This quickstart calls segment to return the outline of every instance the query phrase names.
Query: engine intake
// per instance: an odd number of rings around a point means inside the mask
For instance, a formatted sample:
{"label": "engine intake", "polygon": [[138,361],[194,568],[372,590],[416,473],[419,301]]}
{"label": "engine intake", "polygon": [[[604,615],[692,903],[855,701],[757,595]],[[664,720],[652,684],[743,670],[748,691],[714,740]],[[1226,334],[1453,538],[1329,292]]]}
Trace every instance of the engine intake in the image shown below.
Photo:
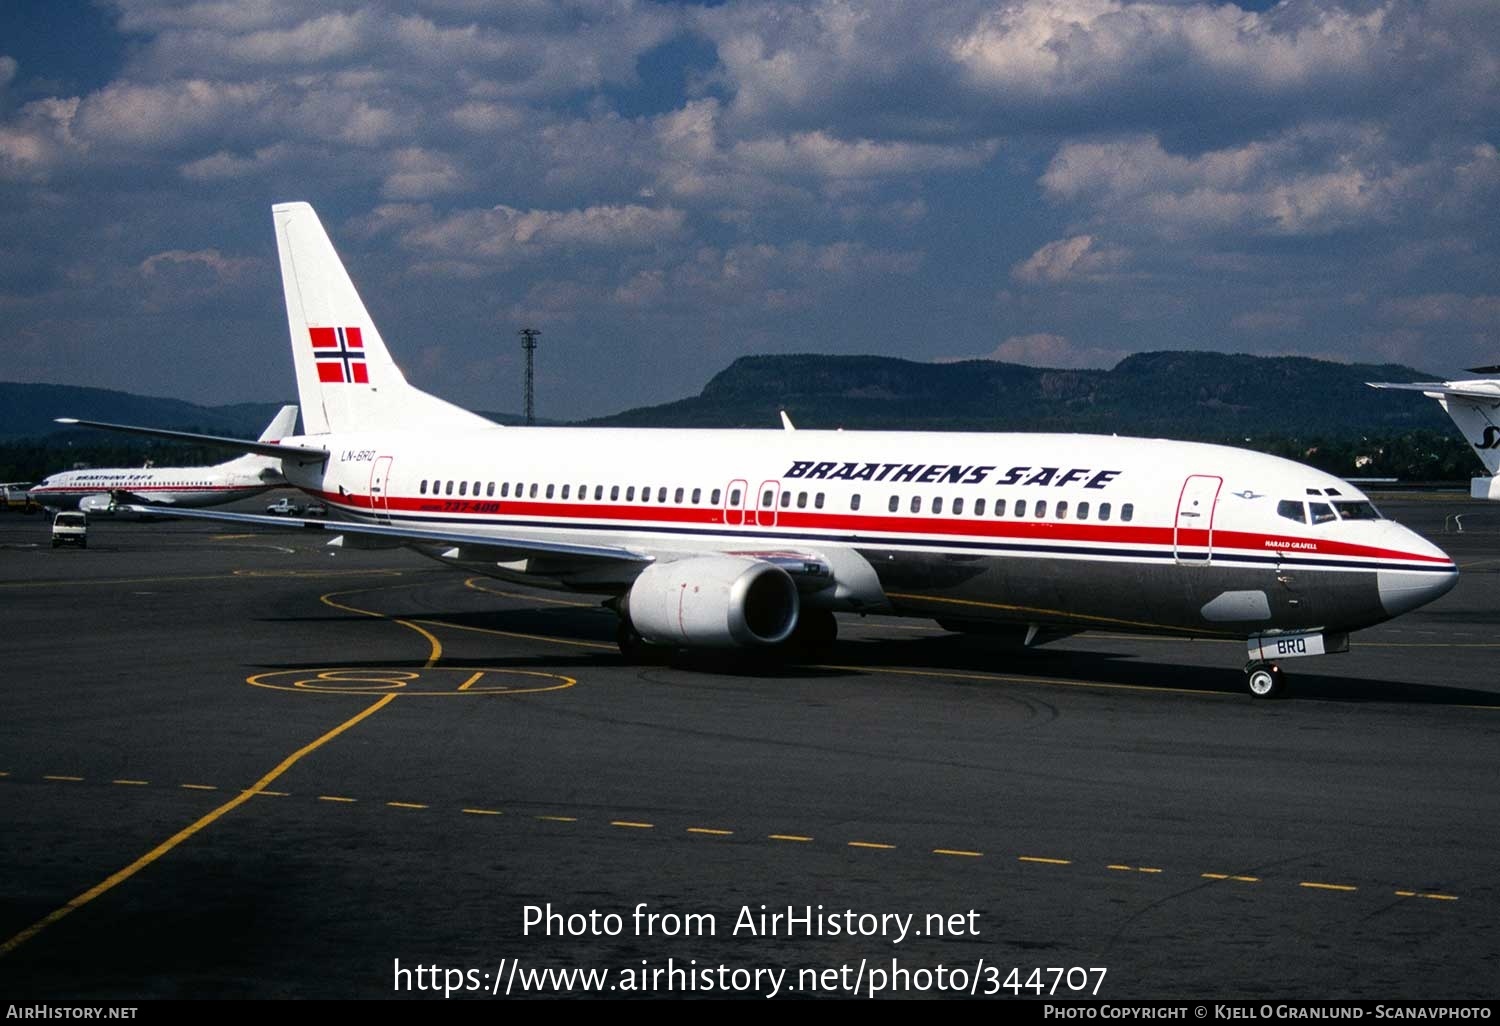
{"label": "engine intake", "polygon": [[797,587],[785,570],[764,561],[735,556],[710,556],[650,565],[637,577],[625,599],[624,611],[641,637],[654,644],[688,647],[745,647],[774,645],[785,641],[796,627],[800,606]]}

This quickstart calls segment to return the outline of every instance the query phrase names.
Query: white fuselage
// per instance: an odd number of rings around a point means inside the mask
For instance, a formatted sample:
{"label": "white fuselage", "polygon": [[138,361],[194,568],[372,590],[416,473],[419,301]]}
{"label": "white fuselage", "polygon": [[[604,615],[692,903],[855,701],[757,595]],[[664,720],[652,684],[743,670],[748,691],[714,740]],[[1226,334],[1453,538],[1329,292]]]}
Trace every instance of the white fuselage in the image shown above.
{"label": "white fuselage", "polygon": [[121,501],[188,508],[214,506],[253,496],[281,483],[279,475],[267,478],[262,469],[236,470],[227,465],[200,467],[124,468],[81,469],[51,475],[30,490],[31,497],[43,506],[53,509],[75,509],[87,498],[107,503],[112,497],[120,497]]}
{"label": "white fuselage", "polygon": [[[327,464],[283,465],[288,480],[353,518],[425,528],[461,528],[466,533],[628,547],[659,557],[708,552],[814,553],[834,566],[841,587],[823,599],[834,608],[890,611],[949,620],[1190,631],[1244,637],[1277,630],[1350,630],[1388,619],[1451,588],[1457,569],[1444,553],[1408,529],[1379,517],[1358,490],[1336,477],[1275,457],[1208,444],[1092,435],[526,428],[493,428],[457,434],[373,433],[304,436],[287,442],[328,448]],[[630,584],[593,569],[570,576],[566,563],[501,564],[437,546],[430,554],[495,576],[546,575],[562,587],[617,594]]]}

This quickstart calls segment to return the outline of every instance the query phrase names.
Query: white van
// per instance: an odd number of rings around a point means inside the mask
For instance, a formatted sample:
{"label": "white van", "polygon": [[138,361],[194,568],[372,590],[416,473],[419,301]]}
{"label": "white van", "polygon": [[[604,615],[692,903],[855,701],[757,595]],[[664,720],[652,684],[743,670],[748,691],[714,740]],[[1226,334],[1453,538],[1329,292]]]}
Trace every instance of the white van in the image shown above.
{"label": "white van", "polygon": [[56,548],[64,544],[75,544],[81,548],[87,548],[87,515],[81,512],[67,511],[56,514],[52,527],[52,547]]}

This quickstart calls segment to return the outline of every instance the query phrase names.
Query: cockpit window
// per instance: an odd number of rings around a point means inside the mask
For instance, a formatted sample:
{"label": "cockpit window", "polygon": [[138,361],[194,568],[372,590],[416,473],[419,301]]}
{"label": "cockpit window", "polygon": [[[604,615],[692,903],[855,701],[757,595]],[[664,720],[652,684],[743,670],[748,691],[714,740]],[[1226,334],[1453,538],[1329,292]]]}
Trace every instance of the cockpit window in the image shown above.
{"label": "cockpit window", "polygon": [[1306,523],[1305,505],[1300,501],[1294,500],[1282,500],[1278,503],[1277,512],[1279,516],[1301,523]]}
{"label": "cockpit window", "polygon": [[1383,518],[1375,506],[1367,501],[1341,501],[1335,503],[1335,507],[1342,520],[1379,520]]}
{"label": "cockpit window", "polygon": [[1337,519],[1337,515],[1329,504],[1321,502],[1312,502],[1308,504],[1313,524],[1321,524]]}

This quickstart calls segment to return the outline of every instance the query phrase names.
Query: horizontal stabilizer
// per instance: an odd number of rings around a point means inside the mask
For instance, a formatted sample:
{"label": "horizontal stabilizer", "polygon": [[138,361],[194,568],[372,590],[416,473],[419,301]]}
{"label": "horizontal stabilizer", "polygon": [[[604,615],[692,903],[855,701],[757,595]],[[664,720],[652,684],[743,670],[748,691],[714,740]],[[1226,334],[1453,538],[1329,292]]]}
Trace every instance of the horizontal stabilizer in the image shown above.
{"label": "horizontal stabilizer", "polygon": [[73,418],[55,418],[57,423],[219,447],[278,458],[297,457],[302,461],[323,462],[328,459],[328,453],[325,449],[281,444],[275,442],[255,441],[154,428],[124,425]]}
{"label": "horizontal stabilizer", "polygon": [[1472,385],[1444,382],[1384,383],[1367,382],[1370,387],[1381,389],[1394,389],[1420,392],[1434,397],[1441,396],[1479,401],[1496,404],[1500,404],[1500,385],[1487,390]]}

